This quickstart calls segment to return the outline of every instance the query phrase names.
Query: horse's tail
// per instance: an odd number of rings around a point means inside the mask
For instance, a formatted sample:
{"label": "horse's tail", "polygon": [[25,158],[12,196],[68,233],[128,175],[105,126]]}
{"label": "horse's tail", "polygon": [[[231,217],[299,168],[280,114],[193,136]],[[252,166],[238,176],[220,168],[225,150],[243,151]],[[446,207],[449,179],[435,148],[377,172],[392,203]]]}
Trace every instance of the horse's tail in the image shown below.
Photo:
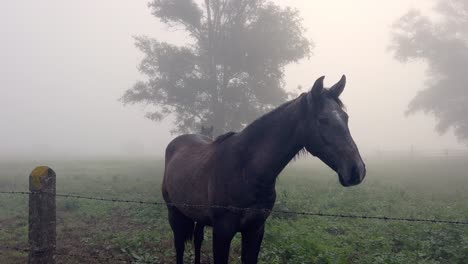
{"label": "horse's tail", "polygon": [[195,225],[193,233],[193,237],[195,245],[201,245],[202,242],[204,238],[204,225],[201,224],[197,222]]}
{"label": "horse's tail", "polygon": [[202,224],[197,222],[194,222],[193,224],[193,228],[188,228],[184,235],[184,241],[187,242],[191,242],[193,239],[194,243],[201,243],[201,242],[204,238],[204,229],[205,225]]}
{"label": "horse's tail", "polygon": [[193,238],[194,230],[195,223],[193,223],[191,227],[192,228],[187,228],[184,235],[184,240],[187,244],[187,242],[191,242]]}
{"label": "horse's tail", "polygon": [[201,243],[204,238],[204,225],[199,223],[193,222],[193,226],[190,226],[190,228],[186,228],[185,231],[183,238],[184,238],[185,243],[194,241],[194,243]]}

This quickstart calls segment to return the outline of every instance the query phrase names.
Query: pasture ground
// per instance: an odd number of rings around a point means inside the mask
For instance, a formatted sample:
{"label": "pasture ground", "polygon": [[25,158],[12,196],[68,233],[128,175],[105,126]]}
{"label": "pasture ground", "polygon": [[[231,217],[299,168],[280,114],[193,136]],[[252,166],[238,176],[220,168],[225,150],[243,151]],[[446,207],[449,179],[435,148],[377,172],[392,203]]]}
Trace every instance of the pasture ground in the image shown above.
{"label": "pasture ground", "polygon": [[[374,159],[366,161],[368,172],[366,180],[359,187],[341,188],[334,173],[323,165],[308,158],[292,164],[280,175],[277,184],[277,209],[287,210],[381,216],[446,219],[468,221],[468,158]],[[317,217],[273,214],[268,220],[260,257],[261,263],[468,263],[468,226]],[[58,263],[120,263],[105,257],[111,256],[125,259],[132,263],[174,263],[174,253],[170,228],[167,221],[166,208],[162,206],[113,203],[57,197],[57,231]],[[156,201],[163,201],[160,192],[163,162],[154,160],[130,160],[116,159],[84,160],[0,162],[0,191],[28,191],[28,174],[37,165],[48,165],[57,172],[57,193],[74,193],[99,197]],[[28,196],[0,194],[0,245],[27,247]],[[0,263],[26,263],[26,253],[0,250]],[[210,264],[211,248],[211,230],[207,229],[203,250],[203,261]],[[240,234],[233,241],[231,252],[231,263],[240,263]],[[192,261],[193,251],[189,244],[185,259]],[[92,257],[66,256],[72,254]]]}

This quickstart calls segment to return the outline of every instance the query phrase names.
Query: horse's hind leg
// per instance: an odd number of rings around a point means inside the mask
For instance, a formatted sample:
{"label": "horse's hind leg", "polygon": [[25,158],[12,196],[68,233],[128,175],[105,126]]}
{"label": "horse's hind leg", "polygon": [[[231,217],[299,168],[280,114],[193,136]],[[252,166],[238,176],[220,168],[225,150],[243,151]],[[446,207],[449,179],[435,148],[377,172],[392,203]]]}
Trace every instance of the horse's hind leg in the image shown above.
{"label": "horse's hind leg", "polygon": [[174,238],[174,242],[176,253],[177,264],[183,264],[183,258],[185,246],[185,242],[192,239],[194,228],[194,221],[183,215],[177,208],[173,207],[168,207],[169,222],[173,231]]}
{"label": "horse's hind leg", "polygon": [[196,223],[194,231],[194,241],[195,255],[195,259],[194,263],[196,264],[200,264],[201,250],[202,240],[203,242],[204,236],[204,225],[200,224],[201,223]]}

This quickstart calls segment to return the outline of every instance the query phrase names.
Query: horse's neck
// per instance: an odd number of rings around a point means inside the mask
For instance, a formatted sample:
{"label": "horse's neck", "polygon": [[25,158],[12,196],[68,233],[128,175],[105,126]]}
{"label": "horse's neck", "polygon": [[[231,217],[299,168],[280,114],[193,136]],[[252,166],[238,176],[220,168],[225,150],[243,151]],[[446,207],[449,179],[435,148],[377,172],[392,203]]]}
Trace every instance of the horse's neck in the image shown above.
{"label": "horse's neck", "polygon": [[241,143],[248,147],[246,155],[246,168],[253,170],[248,177],[257,177],[256,182],[262,185],[274,185],[277,176],[303,147],[302,136],[300,130],[301,121],[300,102],[294,101],[285,106],[270,113],[266,116],[256,121],[246,128],[240,133]]}

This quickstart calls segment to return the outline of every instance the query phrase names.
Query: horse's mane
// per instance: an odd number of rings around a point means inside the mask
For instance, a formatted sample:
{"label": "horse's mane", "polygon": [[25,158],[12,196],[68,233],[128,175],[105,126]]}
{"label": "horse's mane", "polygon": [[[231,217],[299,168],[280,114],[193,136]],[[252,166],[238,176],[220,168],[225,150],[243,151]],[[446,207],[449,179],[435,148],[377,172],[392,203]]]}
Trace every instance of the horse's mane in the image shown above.
{"label": "horse's mane", "polygon": [[[286,102],[265,115],[261,116],[246,127],[243,131],[248,130],[252,133],[257,133],[261,127],[272,122],[277,122],[277,118],[273,118],[278,112],[282,111],[294,103],[299,101],[300,102],[306,103],[306,98],[308,93],[303,93],[295,99]],[[341,108],[345,111],[347,109],[343,103],[339,98],[331,97],[328,89],[323,89],[322,95],[331,99],[335,101],[339,106]],[[216,138],[212,143],[220,143],[224,141],[237,133],[232,131],[221,135]],[[303,149],[298,154],[297,158],[307,153],[307,151]],[[298,108],[297,112],[298,111],[304,111],[303,108]]]}
{"label": "horse's mane", "polygon": [[235,134],[237,133],[235,132],[231,132],[233,131],[229,132],[228,132],[219,136],[215,139],[213,143],[220,143],[224,141],[229,138]]}

